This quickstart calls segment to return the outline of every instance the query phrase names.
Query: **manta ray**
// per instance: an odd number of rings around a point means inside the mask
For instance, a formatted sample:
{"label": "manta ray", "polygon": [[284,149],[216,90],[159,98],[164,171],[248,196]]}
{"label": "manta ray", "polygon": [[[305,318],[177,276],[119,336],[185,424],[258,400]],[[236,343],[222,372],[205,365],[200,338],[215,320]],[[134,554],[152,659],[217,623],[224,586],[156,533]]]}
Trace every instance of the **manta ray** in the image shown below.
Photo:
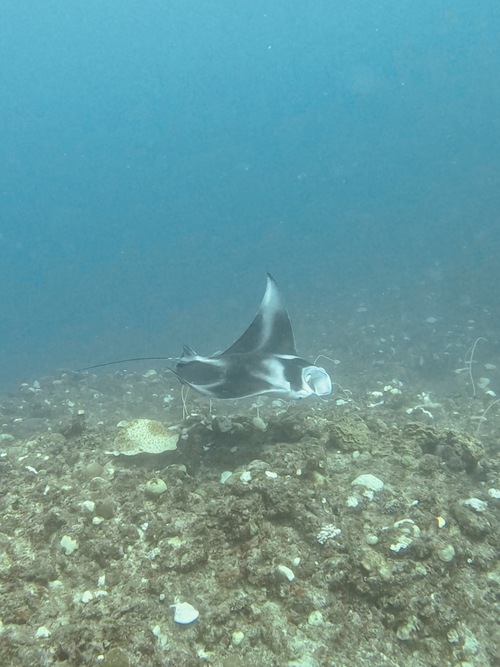
{"label": "manta ray", "polygon": [[176,360],[176,367],[171,369],[181,382],[202,395],[219,399],[233,399],[270,394],[286,399],[297,399],[315,395],[321,397],[331,394],[332,382],[326,370],[297,356],[293,331],[289,316],[273,277],[267,273],[267,284],[264,296],[257,313],[245,332],[227,350],[205,357],[198,354],[188,346],[184,346],[182,356]]}

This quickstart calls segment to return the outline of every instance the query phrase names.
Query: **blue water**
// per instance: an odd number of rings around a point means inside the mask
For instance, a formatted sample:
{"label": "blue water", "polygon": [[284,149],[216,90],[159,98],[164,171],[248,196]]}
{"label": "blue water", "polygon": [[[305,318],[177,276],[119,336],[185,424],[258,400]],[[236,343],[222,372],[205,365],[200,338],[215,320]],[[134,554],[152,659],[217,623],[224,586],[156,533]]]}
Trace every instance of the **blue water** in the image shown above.
{"label": "blue water", "polygon": [[265,271],[272,271],[284,293],[295,324],[307,309],[312,337],[316,311],[332,318],[360,290],[365,301],[398,291],[410,305],[416,292],[439,292],[450,309],[471,305],[495,310],[499,279],[500,207],[500,4],[495,0],[476,3],[461,1],[337,2],[331,0],[255,2],[170,0],[72,1],[2,0],[0,7],[0,388],[9,388],[24,379],[121,357],[179,353],[184,342],[207,354],[231,344],[256,310],[265,286]]}

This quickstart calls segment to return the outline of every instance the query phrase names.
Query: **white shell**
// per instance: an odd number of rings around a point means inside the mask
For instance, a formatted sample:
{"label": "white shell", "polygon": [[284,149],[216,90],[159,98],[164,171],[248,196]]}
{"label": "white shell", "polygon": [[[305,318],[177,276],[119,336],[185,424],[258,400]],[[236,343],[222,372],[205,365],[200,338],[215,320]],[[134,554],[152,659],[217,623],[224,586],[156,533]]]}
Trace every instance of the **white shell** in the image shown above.
{"label": "white shell", "polygon": [[354,480],[351,483],[352,486],[364,486],[365,488],[374,492],[380,492],[384,487],[384,482],[375,476],[371,474],[361,474]]}
{"label": "white shell", "polygon": [[295,579],[295,575],[294,573],[291,569],[286,566],[282,565],[278,565],[276,569],[276,572],[279,578],[283,580],[288,580],[286,581],[291,582]]}
{"label": "white shell", "polygon": [[190,604],[185,602],[181,603],[177,603],[171,606],[175,609],[174,616],[174,621],[179,624],[189,624],[197,620],[199,616],[199,611]]}
{"label": "white shell", "polygon": [[220,483],[224,484],[232,475],[232,472],[230,471],[223,471],[221,474],[220,479]]}

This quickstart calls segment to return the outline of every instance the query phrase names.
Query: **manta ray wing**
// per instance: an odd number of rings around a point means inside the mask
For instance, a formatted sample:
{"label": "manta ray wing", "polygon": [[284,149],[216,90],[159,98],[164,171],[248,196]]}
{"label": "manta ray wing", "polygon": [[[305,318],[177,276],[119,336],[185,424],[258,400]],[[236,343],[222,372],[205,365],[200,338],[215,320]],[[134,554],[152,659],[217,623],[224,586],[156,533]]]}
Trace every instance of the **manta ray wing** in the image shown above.
{"label": "manta ray wing", "polygon": [[294,336],[289,316],[273,277],[268,272],[266,290],[258,311],[252,322],[243,334],[227,349],[219,356],[223,357],[235,354],[257,352],[275,354],[296,354]]}

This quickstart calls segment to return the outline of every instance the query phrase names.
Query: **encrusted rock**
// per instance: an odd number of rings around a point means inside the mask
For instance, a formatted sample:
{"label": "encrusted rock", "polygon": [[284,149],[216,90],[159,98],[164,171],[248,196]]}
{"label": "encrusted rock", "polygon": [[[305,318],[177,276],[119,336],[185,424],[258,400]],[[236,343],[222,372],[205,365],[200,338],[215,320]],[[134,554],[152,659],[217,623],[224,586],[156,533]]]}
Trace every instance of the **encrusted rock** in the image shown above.
{"label": "encrusted rock", "polygon": [[147,482],[145,486],[145,493],[148,497],[152,499],[156,499],[162,495],[167,489],[166,483],[162,479],[156,478]]}
{"label": "encrusted rock", "polygon": [[441,431],[430,426],[415,422],[412,422],[405,427],[403,436],[415,439],[420,446],[424,454],[433,454],[445,461],[449,469],[456,471],[464,470],[469,473],[476,471],[480,461],[483,457],[485,452],[481,442],[464,433],[451,430],[445,430]]}
{"label": "encrusted rock", "polygon": [[451,512],[455,519],[462,533],[475,539],[480,539],[491,533],[492,527],[485,512],[479,513],[470,507],[466,506],[459,502],[455,502],[451,507]]}
{"label": "encrusted rock", "polygon": [[327,422],[325,426],[327,445],[337,450],[344,451],[362,450],[366,449],[370,439],[370,432],[366,424],[358,420],[356,421],[343,418],[333,422]]}

